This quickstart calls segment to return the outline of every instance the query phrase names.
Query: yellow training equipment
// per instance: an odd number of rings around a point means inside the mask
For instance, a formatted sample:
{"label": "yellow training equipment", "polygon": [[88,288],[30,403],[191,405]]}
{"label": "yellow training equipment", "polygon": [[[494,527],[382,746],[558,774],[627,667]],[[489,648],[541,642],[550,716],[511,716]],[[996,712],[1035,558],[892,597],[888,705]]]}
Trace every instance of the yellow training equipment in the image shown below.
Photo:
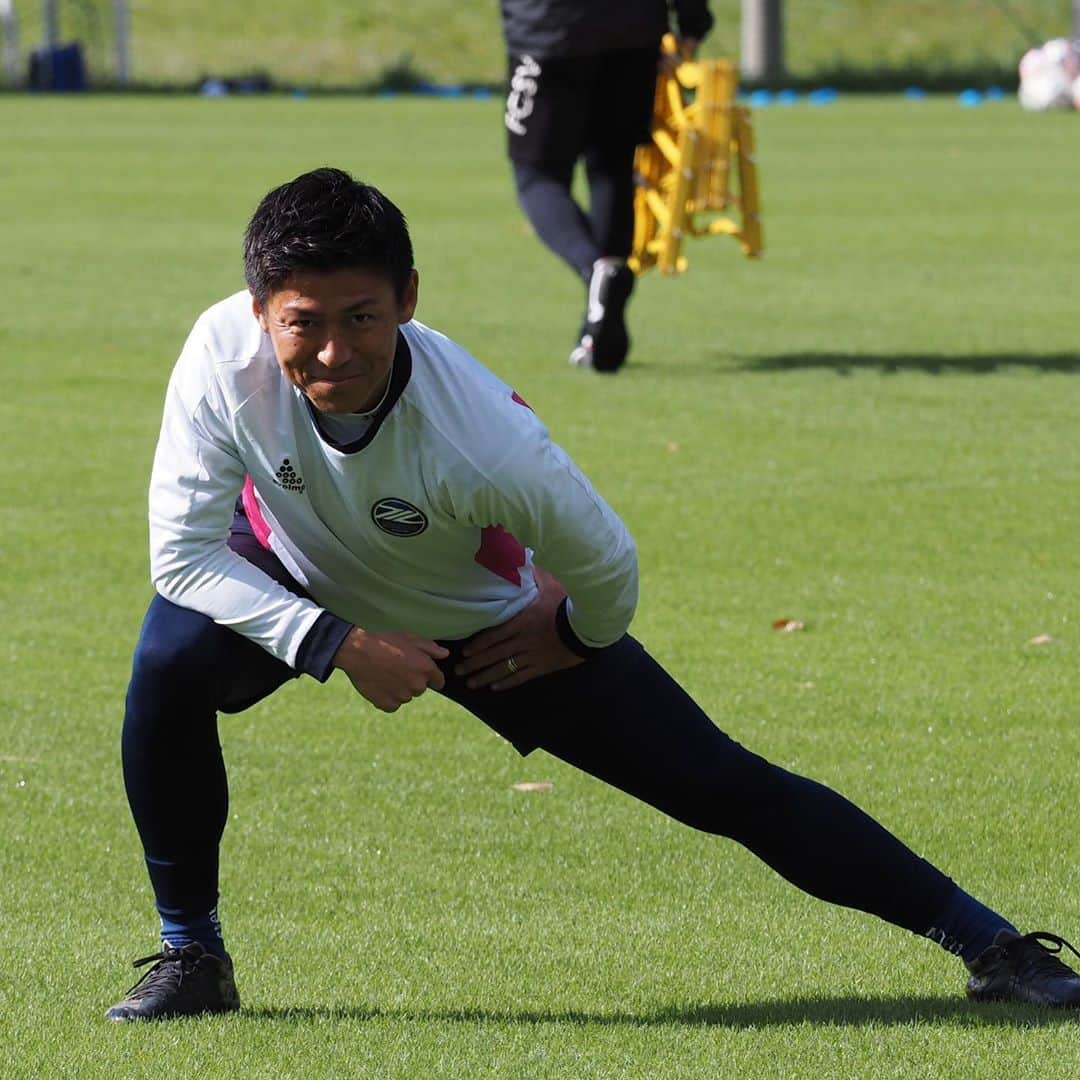
{"label": "yellow training equipment", "polygon": [[[633,250],[629,262],[637,275],[655,266],[668,275],[684,271],[688,261],[680,254],[683,237],[722,234],[736,237],[745,255],[756,256],[763,251],[753,139],[749,110],[736,103],[737,79],[734,64],[726,59],[679,63],[673,73],[660,72],[655,96],[652,141],[637,148],[635,159],[635,217]],[[664,41],[664,52],[676,56],[676,42],[669,34]],[[733,193],[732,174],[737,178],[737,194]]]}

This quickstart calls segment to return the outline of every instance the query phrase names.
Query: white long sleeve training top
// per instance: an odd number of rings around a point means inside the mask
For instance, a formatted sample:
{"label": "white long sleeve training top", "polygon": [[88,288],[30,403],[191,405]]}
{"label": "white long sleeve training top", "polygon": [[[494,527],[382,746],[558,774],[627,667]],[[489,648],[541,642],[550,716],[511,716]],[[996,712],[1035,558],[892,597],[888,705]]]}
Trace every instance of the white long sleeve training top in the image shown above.
{"label": "white long sleeve training top", "polygon": [[[313,406],[282,373],[245,290],[213,306],[197,320],[170,379],[150,487],[150,547],[152,580],[161,596],[236,630],[295,668],[298,650],[324,611],[369,631],[407,630],[436,639],[460,639],[511,618],[535,597],[533,560],[557,576],[569,592],[565,619],[580,645],[595,648],[613,643],[628,629],[637,601],[637,553],[625,526],[520,397],[449,338],[415,321],[401,326],[388,395],[362,438],[344,447],[319,431]],[[313,599],[296,596],[226,546],[235,503],[241,492],[256,534]]]}

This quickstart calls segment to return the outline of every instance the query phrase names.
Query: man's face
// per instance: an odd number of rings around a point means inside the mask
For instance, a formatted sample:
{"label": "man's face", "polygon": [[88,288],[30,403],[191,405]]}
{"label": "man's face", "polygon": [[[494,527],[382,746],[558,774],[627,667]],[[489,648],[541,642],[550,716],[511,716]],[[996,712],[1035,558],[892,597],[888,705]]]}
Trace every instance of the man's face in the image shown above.
{"label": "man's face", "polygon": [[375,270],[349,269],[329,272],[305,272],[292,275],[261,304],[253,298],[253,310],[262,328],[270,336],[281,371],[323,413],[367,412],[378,404],[386,387],[396,349],[398,325],[410,321],[417,303],[418,278],[414,270],[400,299],[389,277]]}

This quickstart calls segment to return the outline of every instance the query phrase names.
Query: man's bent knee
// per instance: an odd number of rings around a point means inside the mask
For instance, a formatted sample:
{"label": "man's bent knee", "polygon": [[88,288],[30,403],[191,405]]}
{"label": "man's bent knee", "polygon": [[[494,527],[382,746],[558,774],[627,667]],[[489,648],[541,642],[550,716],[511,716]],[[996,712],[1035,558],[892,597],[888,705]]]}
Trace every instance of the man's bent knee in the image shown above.
{"label": "man's bent knee", "polygon": [[213,679],[213,673],[225,650],[225,635],[232,633],[204,615],[180,607],[157,595],[152,602],[145,619],[133,660],[132,686],[154,684],[164,689],[190,687],[196,684],[205,685]]}

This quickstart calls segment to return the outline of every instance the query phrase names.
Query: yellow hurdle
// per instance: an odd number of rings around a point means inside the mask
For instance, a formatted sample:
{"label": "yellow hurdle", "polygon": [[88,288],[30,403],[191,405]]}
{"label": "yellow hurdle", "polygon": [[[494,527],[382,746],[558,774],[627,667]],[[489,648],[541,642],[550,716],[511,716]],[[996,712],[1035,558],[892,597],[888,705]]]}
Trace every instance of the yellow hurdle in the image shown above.
{"label": "yellow hurdle", "polygon": [[[753,136],[749,110],[736,102],[737,78],[733,62],[724,59],[680,63],[673,73],[660,72],[654,102],[652,141],[638,148],[635,158],[635,229],[630,265],[638,275],[655,266],[668,275],[685,271],[687,262],[680,249],[685,236],[729,235],[737,239],[745,256],[757,256],[763,251]],[[675,56],[677,42],[669,35],[664,38],[663,51]]]}

